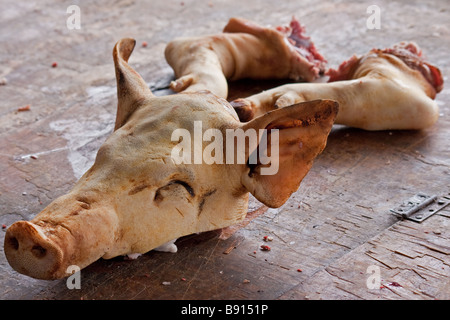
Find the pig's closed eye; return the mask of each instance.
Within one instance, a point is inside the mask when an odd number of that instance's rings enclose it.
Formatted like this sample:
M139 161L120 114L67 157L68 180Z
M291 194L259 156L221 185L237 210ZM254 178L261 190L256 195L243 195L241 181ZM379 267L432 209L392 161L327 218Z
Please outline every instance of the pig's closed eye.
M184 187L191 197L195 197L195 193L193 188L186 182L179 180L172 180L166 185L165 186L158 189L157 190L155 194L154 200L158 202L162 201L166 195L170 193L171 189L175 187L180 186ZM175 191L177 190L172 190Z
M179 180L174 180L170 182L172 183L176 183L182 185L192 197L195 197L195 194L193 188L187 183L183 181Z

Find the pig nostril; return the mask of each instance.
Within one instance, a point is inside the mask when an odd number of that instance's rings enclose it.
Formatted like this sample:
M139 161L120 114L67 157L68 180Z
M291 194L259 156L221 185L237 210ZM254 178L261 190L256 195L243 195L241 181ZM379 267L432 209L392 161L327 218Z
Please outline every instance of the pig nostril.
M19 249L19 244L18 240L14 237L12 237L7 240L9 244L9 245L12 249L17 250Z
M33 255L37 258L43 258L46 254L47 250L41 246L40 245L36 245L32 247L31 251Z

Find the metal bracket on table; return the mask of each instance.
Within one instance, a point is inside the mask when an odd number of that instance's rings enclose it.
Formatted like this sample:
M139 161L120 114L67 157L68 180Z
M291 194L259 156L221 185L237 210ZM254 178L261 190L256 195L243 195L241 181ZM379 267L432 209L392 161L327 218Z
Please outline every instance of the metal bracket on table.
M450 204L450 192L448 195L441 197L434 195L431 196L423 193L418 193L404 202L400 205L390 210L394 214L401 218L411 220L417 222L421 222L434 214L443 208Z

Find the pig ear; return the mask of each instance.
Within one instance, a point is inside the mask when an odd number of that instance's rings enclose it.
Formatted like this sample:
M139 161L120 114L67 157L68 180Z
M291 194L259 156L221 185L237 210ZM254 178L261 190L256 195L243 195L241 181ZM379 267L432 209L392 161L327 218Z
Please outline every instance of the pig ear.
M138 73L128 65L128 60L135 46L136 40L129 38L124 38L117 42L114 48L113 53L117 83L118 105L115 127L115 131L122 126L128 119L131 114L147 99L152 97L153 95L146 83Z
M313 161L323 150L338 111L338 102L331 100L315 100L297 104L272 111L252 120L242 126L242 130L253 129L258 131L265 128L268 136L266 145L263 138L256 149L250 150L251 146L246 150L247 164L241 180L242 184L260 201L270 207L279 207L297 190L302 180L311 168ZM252 164L249 155L265 148L267 144L267 152L270 163L265 159L263 164L260 158ZM269 129L279 129L273 132ZM277 153L276 146L278 146L278 155Z

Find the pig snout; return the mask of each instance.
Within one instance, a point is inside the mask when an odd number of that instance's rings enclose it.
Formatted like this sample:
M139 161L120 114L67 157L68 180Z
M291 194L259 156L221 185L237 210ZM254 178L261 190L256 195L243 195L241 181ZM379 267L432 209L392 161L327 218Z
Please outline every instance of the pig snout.
M83 268L104 256L112 249L117 229L117 217L114 211L103 208L94 210L78 201L72 201L71 195L62 197L54 202L31 221L19 221L11 225L6 232L4 246L5 255L12 268L18 272L34 278L49 280L63 278L71 275L72 266Z
M7 231L5 235L5 239L4 248L6 257L9 263L14 269L23 274L40 279L48 279L57 278L57 276L62 270L64 258L64 253L60 245L45 235L42 231L40 227L32 223L25 221L20 221L13 224Z

